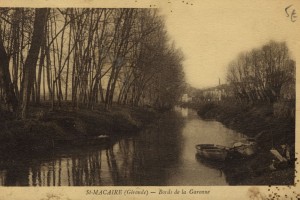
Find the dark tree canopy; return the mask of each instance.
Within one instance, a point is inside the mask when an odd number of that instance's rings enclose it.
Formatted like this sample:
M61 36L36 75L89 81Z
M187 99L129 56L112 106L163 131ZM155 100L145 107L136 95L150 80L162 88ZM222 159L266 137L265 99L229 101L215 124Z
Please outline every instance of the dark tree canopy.
M295 84L295 62L290 57L288 48L285 42L277 42L271 41L258 49L254 49L249 52L243 52L234 60L229 65L227 78L233 89L236 98L242 101L252 102L261 101L275 102L281 98L283 92L282 89L290 87ZM295 94L291 94L289 98L295 98Z

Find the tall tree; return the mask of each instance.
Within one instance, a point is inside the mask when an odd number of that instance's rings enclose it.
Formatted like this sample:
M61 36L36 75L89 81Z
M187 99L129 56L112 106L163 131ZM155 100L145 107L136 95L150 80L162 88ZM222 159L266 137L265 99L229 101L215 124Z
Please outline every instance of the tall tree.
M36 70L36 66L40 49L43 39L45 33L44 32L48 13L48 9L44 8L39 8L35 9L35 14L31 44L26 60L24 65L23 78L23 84L22 103L22 107L21 114L22 118L26 118L27 114L28 105L30 100L31 93L35 76L34 75Z
M13 111L16 112L18 108L18 101L15 94L11 80L10 76L9 67L9 58L8 54L7 54L3 44L2 38L0 35L0 87L1 85L4 89L4 91L6 102L9 106L12 106Z
M241 101L248 102L267 101L271 103L279 100L281 92L283 86L294 82L295 76L295 62L290 58L287 45L283 42L277 42L271 41L259 49L255 49L249 52L242 52L235 60L230 63L227 75L227 79L232 86L236 97Z

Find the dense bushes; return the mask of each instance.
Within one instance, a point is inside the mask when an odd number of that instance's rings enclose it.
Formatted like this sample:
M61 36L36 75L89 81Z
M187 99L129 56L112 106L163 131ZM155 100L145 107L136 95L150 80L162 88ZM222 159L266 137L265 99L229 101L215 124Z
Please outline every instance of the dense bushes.
M38 150L46 148L46 149L52 147L52 140L61 138L65 137L65 133L63 130L57 123L49 121L50 122L45 122L37 120L14 120L12 121L7 121L0 124L1 128L0 137L0 151L5 151L15 149L21 149L25 151L28 150Z
M0 156L7 151L39 151L44 152L43 150L51 149L53 146L53 141L68 141L82 139L102 135L115 135L137 131L142 126L154 120L157 112L145 110L147 109L124 107L113 107L113 110L109 112L103 108L92 111L86 109L76 110L69 110L66 106L65 109L54 111L45 111L42 118L40 115L40 109L31 110L32 119L22 120L4 120L0 121Z
M206 103L201 105L200 106L197 112L199 116L202 116L208 118L208 116L206 116L213 112L214 109L218 107L218 105L212 102L208 102L210 103ZM216 114L215 112L214 114Z
M295 117L295 102L293 101L281 101L273 104L274 116L277 117L285 117L294 119Z
M263 144L264 148L268 149L272 147L272 145L278 146L281 144L289 143L291 147L295 145L295 118L293 104L291 103L284 102L273 104L268 104L246 105L228 102L224 102L216 103L212 102L198 106L198 115L205 119L214 119L233 129L238 131L251 137L255 136L261 132L265 133L261 136L261 143Z
M197 109L198 115L204 118L213 118L219 120L225 117L226 118L230 117L231 118L236 116L240 114L241 113L247 112L250 108L250 106L245 104L233 103L230 101L225 101L221 102L211 102L205 103L198 105Z

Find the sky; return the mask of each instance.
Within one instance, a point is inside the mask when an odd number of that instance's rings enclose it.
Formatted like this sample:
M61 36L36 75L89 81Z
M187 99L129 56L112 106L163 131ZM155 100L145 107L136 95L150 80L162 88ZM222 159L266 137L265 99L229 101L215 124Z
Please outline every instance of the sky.
M161 14L166 20L166 26L169 36L182 51L185 57L183 65L187 83L196 88L204 88L218 85L219 77L223 84L226 82L226 74L228 63L236 58L239 53L258 48L272 40L280 42L286 41L292 57L295 60L300 57L300 0L192 0L185 1L179 0L68 0L64 1L56 0L1 0L1 6L66 7L117 7L122 8L126 7L131 8L159 8ZM292 6L288 9L289 16L294 9L297 17L293 23L285 11L288 6Z
M300 11L300 1L240 1L224 0L220 1L204 0L198 1L170 1L160 5L161 13L166 18L166 25L170 38L175 41L176 46L182 49L185 56L184 67L187 83L196 88L204 88L218 85L220 77L221 83L226 83L226 74L228 63L236 58L240 52L248 51L254 48L258 48L272 40L280 42L286 41L292 57L295 58L295 52L300 43L296 40L299 35ZM291 12L294 8L299 18L292 18L297 22L292 22L285 12L285 8L292 4L288 12Z

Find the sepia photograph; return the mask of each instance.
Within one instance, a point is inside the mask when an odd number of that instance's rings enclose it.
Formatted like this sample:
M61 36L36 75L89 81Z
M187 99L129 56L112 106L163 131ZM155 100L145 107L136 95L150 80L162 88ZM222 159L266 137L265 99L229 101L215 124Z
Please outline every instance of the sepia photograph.
M106 5L104 1L71 1L61 2L50 0L30 5L5 2L0 8L0 199L21 199L37 191L35 198L45 200L114 198L177 199L187 198L196 199L255 199L300 199L297 174L298 162L296 124L297 106L296 87L297 83L296 62L299 55L299 20L300 5L298 1L177 1L173 0L149 1L128 0L118 4L116 0ZM242 195L219 194L224 188L234 191L244 191ZM76 190L79 196L75 197Z

